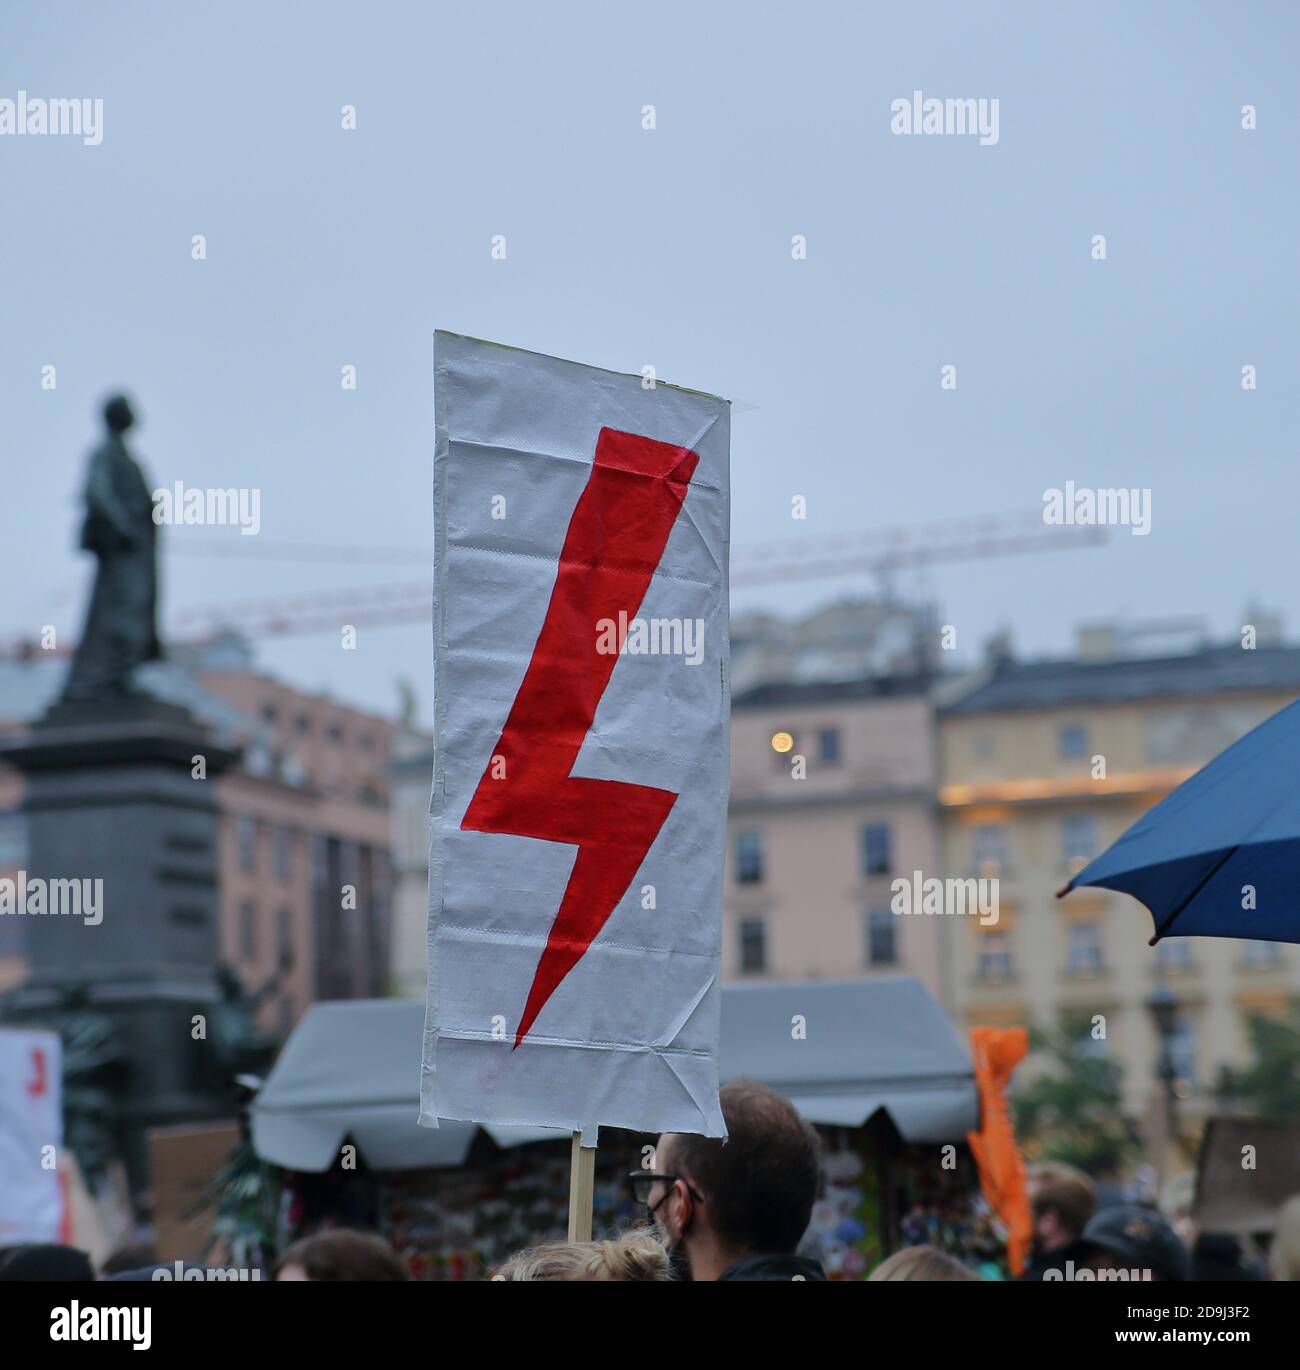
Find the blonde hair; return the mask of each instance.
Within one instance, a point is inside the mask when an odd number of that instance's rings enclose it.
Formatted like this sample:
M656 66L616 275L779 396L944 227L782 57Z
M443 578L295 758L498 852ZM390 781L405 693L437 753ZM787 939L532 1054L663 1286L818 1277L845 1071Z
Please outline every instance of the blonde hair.
M641 1226L610 1240L575 1243L556 1243L523 1250L515 1254L494 1273L492 1279L508 1281L667 1281L673 1279L668 1251L653 1229Z
M980 1276L947 1253L931 1246L919 1245L901 1249L888 1258L872 1271L868 1281L942 1281L949 1282L979 1280Z
M1273 1280L1300 1281L1300 1194L1288 1199L1280 1209L1269 1253L1269 1269Z

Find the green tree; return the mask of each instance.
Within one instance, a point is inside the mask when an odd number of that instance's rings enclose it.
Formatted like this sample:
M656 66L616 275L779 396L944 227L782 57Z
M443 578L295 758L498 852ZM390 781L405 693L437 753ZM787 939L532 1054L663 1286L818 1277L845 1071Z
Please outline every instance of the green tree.
M1253 1055L1252 1063L1243 1070L1225 1069L1218 1093L1224 1103L1238 1106L1253 1116L1271 1120L1287 1120L1300 1116L1300 1004L1293 1002L1288 1016L1255 1015L1250 1019L1248 1029Z
M1017 1089L1012 1099L1018 1138L1028 1160L1060 1160L1097 1177L1119 1174L1137 1149L1137 1139L1122 1115L1122 1068L1100 1050L1092 1036L1091 1020L1064 1014L1054 1028L1030 1030L1030 1047L1042 1069Z

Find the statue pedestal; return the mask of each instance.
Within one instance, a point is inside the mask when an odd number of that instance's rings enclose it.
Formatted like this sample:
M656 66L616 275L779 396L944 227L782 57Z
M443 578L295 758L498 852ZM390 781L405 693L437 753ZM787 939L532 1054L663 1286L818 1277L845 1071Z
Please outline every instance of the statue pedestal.
M0 743L0 760L25 773L29 854L25 874L54 904L55 881L76 883L80 904L63 885L64 901L83 912L32 912L21 913L30 978L3 1000L6 1018L58 1026L75 1014L112 1025L103 1054L111 1058L114 1141L126 1156L134 1190L146 1175L145 1130L154 1126L229 1115L231 1108L210 1040L219 1003L218 814L213 779L238 758L187 711L150 698L138 696L95 704L57 704L27 733ZM206 779L192 778L198 756L204 759ZM195 1037L194 1015L203 1015L205 1036Z

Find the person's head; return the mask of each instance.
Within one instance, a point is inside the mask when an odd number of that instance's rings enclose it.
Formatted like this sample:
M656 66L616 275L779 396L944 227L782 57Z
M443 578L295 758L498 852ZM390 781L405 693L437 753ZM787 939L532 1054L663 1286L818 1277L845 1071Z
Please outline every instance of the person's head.
M1281 1207L1269 1251L1269 1271L1273 1280L1300 1281L1300 1194L1288 1199Z
M552 1244L524 1250L514 1255L495 1272L492 1279L508 1281L667 1281L673 1278L668 1250L653 1228L639 1227L611 1240Z
M345 1229L320 1233L292 1244L280 1256L274 1268L273 1278L278 1281L403 1281L410 1278L409 1272L388 1243L378 1236Z
M685 1256L694 1279L715 1279L729 1264L752 1255L793 1254L807 1227L818 1186L819 1146L816 1134L787 1099L761 1083L737 1080L720 1090L720 1103L728 1134L727 1140L684 1133L663 1133L656 1146L654 1180L648 1187L647 1208L667 1243Z
M952 1256L934 1247L921 1245L901 1249L872 1270L868 1281L978 1281L980 1276Z
M1184 1281L1190 1278L1189 1255L1167 1220L1156 1211L1131 1205L1118 1205L1098 1211L1087 1224L1079 1240L1060 1253L1061 1261L1072 1260L1076 1268L1088 1268L1104 1279L1111 1272L1128 1272L1128 1279L1140 1278L1163 1282Z
M1042 1256L1062 1248L1079 1238L1095 1210L1095 1190L1092 1180L1081 1171L1064 1163L1044 1162L1030 1166L1026 1174L1033 1218L1035 1250Z
M8 1248L0 1259L0 1281L71 1282L89 1282L95 1279L93 1266L86 1252L69 1246L54 1244L31 1243Z
M126 1245L118 1248L106 1258L100 1269L101 1278L158 1265L158 1255L153 1245L147 1242Z
M135 417L127 397L119 394L108 399L104 405L103 414L106 425L111 433L119 435L129 430L135 424Z

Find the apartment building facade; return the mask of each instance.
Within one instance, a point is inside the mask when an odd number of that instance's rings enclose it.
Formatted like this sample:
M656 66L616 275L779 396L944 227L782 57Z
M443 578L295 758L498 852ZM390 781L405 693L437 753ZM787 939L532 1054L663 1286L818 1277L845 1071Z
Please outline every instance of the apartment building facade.
M938 865L938 836L933 803L936 779L928 675L835 682L768 684L732 698L732 779L724 901L722 969L726 979L800 980L904 972L915 974L937 995L942 982L939 939L932 920L898 916L891 911L893 880Z
M1082 887L1059 901L1055 892L1086 863L1116 840L1138 817L1219 752L1300 694L1300 648L1207 646L1163 657L1115 656L1085 640L1077 658L1045 662L1001 661L939 708L937 718L938 804L944 877L998 879L1000 916L993 924L959 916L939 920L947 943L941 998L959 1024L1056 1024L1064 1013L1098 1021L1105 1034L1091 1049L1110 1053L1124 1068L1125 1110L1141 1115L1152 1094L1162 1044L1149 1004L1160 986L1173 994L1177 1008L1170 1048L1177 1077L1175 1088L1190 1116L1205 1110L1222 1067L1248 1061L1247 1023L1252 1014L1284 1011L1300 990L1300 949L1291 945L1204 938L1169 938L1150 948L1151 917L1135 899L1104 890Z

